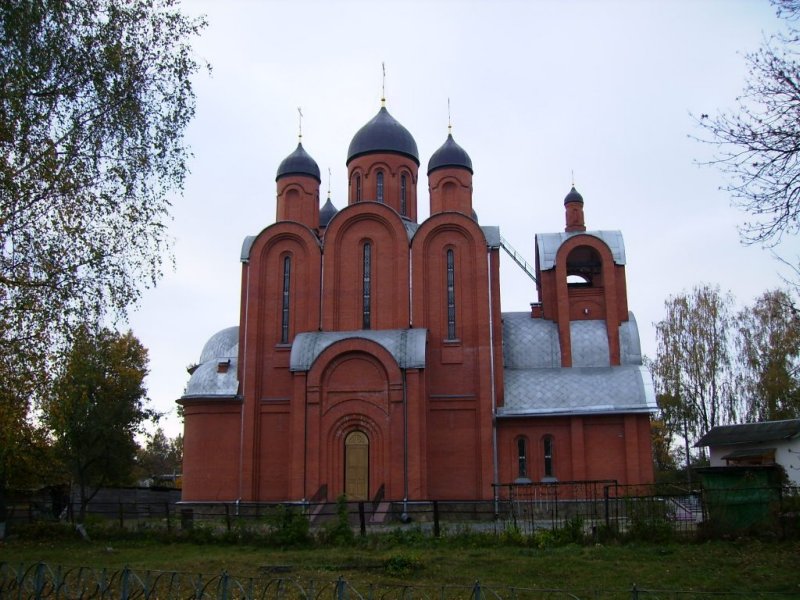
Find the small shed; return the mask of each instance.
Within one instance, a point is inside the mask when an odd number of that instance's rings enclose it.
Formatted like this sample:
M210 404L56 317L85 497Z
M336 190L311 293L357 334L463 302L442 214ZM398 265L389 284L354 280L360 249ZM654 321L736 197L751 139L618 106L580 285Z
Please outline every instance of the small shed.
M800 419L785 420L718 426L714 427L698 440L695 447L709 447L711 467L751 467L780 465L787 475L789 485L800 486Z

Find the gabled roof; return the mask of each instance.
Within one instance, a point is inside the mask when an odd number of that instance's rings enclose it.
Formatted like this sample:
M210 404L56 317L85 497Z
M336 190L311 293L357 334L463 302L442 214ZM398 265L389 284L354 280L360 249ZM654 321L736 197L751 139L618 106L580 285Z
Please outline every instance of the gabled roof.
M762 443L780 440L788 440L800 436L800 419L789 419L791 420L772 421L757 423L749 423L714 427L698 440L694 447L729 445Z

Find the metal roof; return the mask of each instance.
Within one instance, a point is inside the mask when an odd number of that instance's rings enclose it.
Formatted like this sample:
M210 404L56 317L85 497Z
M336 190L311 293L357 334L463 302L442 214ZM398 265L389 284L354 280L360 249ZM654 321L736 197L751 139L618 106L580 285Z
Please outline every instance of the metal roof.
M290 358L290 371L308 371L316 359L326 348L339 341L350 339L364 339L372 341L384 347L396 360L400 368L425 368L425 350L427 334L427 329L396 329L394 330L364 330L333 332L312 332L298 334L295 338L292 346Z
M281 162L278 168L276 176L276 181L282 177L292 175L302 175L314 177L317 182L321 182L319 167L312 157L306 152L301 143L298 143L297 148Z
M615 264L624 265L626 261L624 242L621 231L605 230L603 231L563 232L536 234L536 241L538 252L540 269L544 271L554 268L556 256L559 249L568 239L577 235L587 235L600 239L608 246L611 251Z
M556 322L549 320L531 317L529 312L502 313L503 327L503 350L505 367L515 369L559 367L561 363L560 344ZM610 366L610 361L606 323L602 320L587 320L585 321L571 321L570 328L573 367L597 367ZM642 365L642 356L637 324L633 313L629 313L629 320L620 324L619 335L622 365Z
M501 244L500 230L498 226L480 226L483 232L486 239L487 247L492 248L499 248Z
M211 360L225 359L238 356L239 326L233 326L222 330L211 336L204 346L200 356L199 363L201 364Z
M657 409L654 389L649 371L644 366L626 365L627 366L523 369L504 369L504 406L498 408L497 417L513 417L604 413L649 413Z
M246 236L243 241L240 256L240 262L248 262L251 249L257 237L258 236Z
M472 161L467 152L456 143L452 135L448 134L447 138L443 145L434 152L429 161L428 168L428 175L435 170L447 167L456 167L465 169L473 173Z
M370 153L390 152L408 156L419 166L419 155L416 142L408 130L393 117L389 113L385 107L381 107L378 113L355 134L350 144L346 164L359 156Z
M201 364L192 374L184 392L182 398L201 397L235 397L238 392L239 383L237 376L237 366L238 362L236 358L231 358L225 372L219 372L219 363L228 361L211 361Z
M238 392L237 366L238 362L238 342L239 326L234 326L222 330L211 336L204 346L200 356L199 364L192 373L182 398L201 397L234 397ZM220 372L220 363L225 365L224 372Z
M717 426L713 427L695 443L695 447L761 443L779 440L789 440L800 436L800 418L787 420Z

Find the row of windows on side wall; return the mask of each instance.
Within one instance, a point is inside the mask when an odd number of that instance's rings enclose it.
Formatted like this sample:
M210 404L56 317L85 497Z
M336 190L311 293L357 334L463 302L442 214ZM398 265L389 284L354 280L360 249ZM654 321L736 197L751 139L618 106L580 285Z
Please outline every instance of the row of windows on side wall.
M403 173L400 178L400 212L403 216L407 214L407 176ZM377 171L376 176L376 191L375 198L377 202L384 202L384 171ZM363 200L362 191L362 187L361 176L357 174L354 177L355 201L359 202Z

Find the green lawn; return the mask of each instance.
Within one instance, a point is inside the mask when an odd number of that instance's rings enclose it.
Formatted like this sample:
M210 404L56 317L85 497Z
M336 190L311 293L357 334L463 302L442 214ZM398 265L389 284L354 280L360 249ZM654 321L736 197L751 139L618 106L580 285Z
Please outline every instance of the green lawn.
M751 540L697 543L577 545L543 548L497 543L484 538L464 536L456 539L418 539L404 543L380 537L357 541L347 546L281 550L257 545L126 540L81 541L73 540L29 541L12 539L0 544L0 562L32 564L41 561L53 566L85 566L115 570L127 566L138 571L153 570L216 575L224 571L239 577L263 576L279 566L277 577L290 577L304 580L331 581L341 575L355 586L378 582L438 586L446 584L469 585L477 580L486 586L556 588L572 590L629 590L634 583L641 588L706 591L773 591L800 598L800 542L762 542Z

